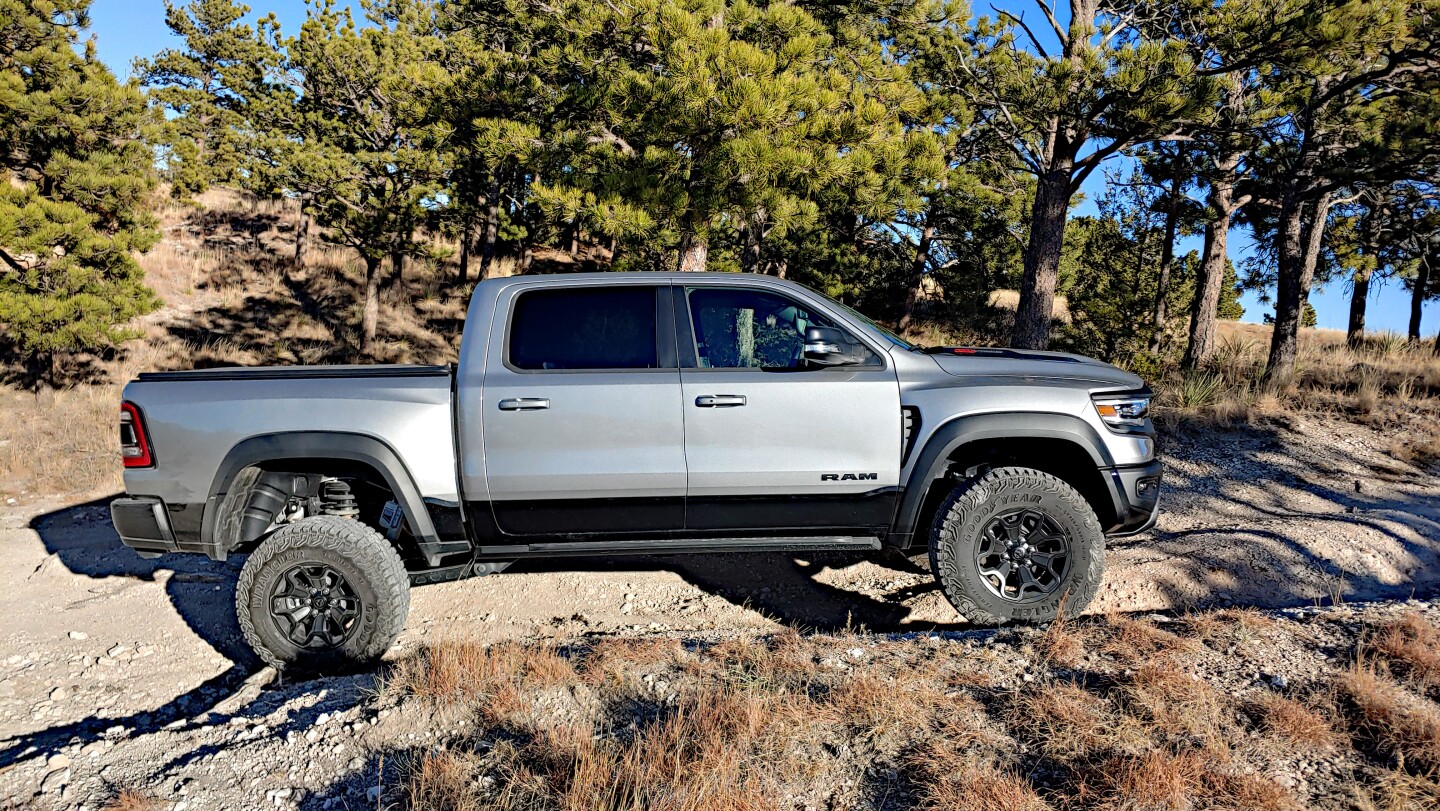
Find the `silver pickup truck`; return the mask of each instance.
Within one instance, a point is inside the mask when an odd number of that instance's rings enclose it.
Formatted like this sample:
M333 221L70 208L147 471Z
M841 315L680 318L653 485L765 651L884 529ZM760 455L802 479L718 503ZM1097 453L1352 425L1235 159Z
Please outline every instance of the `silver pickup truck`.
M1140 378L1103 363L1072 355L1002 349L917 348L823 294L775 278L736 274L607 273L491 279L476 286L455 366L351 366L211 369L143 374L125 388L120 418L126 496L112 502L113 524L125 544L141 553L247 554L235 597L240 626L261 658L292 671L329 672L378 660L403 627L410 585L494 573L521 557L645 553L895 549L925 555L943 592L969 622L1043 621L1087 606L1102 579L1105 536L1145 530L1156 518L1161 476L1147 390Z

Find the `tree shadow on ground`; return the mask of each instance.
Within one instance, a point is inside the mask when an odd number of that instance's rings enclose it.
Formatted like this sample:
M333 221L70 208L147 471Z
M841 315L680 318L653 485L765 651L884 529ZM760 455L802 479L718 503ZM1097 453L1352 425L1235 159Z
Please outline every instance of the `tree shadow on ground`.
M147 561L121 545L109 521L109 497L73 506L35 518L29 526L40 535L47 552L56 557L70 572L99 580L164 581L165 594L173 607L193 633L232 664L227 670L158 707L123 717L91 716L80 721L55 726L0 744L0 770L17 762L43 758L77 741L82 744L103 738L106 729L121 725L135 735L156 731L173 722L202 715L223 700L259 668L259 661L244 643L233 610L234 586L242 561L235 558L221 564L196 555L171 555Z

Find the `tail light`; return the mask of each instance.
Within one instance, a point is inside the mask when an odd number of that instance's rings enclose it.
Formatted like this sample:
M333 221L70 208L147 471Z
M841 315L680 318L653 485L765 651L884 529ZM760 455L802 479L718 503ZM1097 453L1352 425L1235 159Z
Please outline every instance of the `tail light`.
M151 447L142 416L138 408L130 402L123 402L121 406L120 425L120 438L123 463L125 468L137 468L152 467L154 463Z

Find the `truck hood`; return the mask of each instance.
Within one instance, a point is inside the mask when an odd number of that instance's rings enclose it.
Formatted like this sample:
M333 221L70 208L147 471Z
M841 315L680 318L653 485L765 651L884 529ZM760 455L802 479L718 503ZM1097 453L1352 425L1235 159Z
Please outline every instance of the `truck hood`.
M1140 377L1109 364L1090 358L1074 354L1056 352L989 348L945 347L926 350L946 373L959 377L979 376L996 377L1010 376L1075 380L1092 382L1106 388L1125 389L1139 389L1145 384Z

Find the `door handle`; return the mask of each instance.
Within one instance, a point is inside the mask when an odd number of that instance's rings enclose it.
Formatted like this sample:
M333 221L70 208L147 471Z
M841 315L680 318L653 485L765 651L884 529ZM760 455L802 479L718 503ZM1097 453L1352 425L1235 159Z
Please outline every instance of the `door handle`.
M698 407L737 407L746 405L748 399L743 395L704 395L696 398L695 403Z
M503 399L499 401L499 406L500 410L512 411L548 409L550 403L548 398L523 397L521 398L513 398Z

